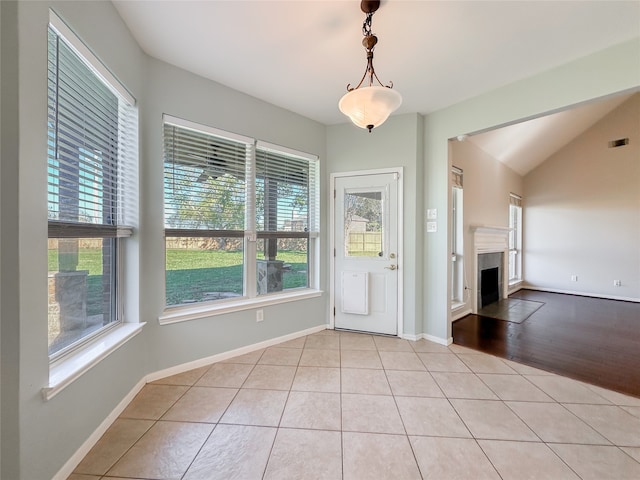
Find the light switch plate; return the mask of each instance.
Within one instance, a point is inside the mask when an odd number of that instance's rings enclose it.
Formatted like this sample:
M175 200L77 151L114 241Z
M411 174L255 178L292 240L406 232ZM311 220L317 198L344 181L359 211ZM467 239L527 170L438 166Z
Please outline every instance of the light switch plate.
M435 209L427 209L427 219L432 220L437 219L437 209L433 208Z
M437 232L437 222L427 222L427 231L428 233L432 233Z

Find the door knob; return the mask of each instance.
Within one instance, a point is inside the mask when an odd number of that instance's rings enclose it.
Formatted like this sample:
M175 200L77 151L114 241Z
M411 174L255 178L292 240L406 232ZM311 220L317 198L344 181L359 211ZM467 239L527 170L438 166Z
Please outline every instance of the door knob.
M396 270L397 268L397 266L395 265L391 265L383 268L386 268L384 269Z

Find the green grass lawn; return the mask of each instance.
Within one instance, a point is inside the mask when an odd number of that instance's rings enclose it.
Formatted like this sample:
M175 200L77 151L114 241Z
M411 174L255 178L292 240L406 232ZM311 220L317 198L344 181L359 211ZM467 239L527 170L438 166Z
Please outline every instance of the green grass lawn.
M176 305L191 301L202 301L207 292L230 292L241 295L243 282L243 253L214 250L188 249L169 249L166 253L166 305ZM80 249L77 270L85 270L89 271L87 308L89 316L102 313L102 249ZM278 258L291 268L283 274L284 289L307 286L307 254L303 251L278 251ZM58 271L58 250L49 250L49 271Z
M102 265L102 248L95 248L93 249L79 249L78 264L76 270L85 270L89 272L87 280L87 316L98 315L103 313L103 290ZM48 271L53 272L58 271L58 250L50 249L48 252Z
M166 305L174 305L206 299L205 294L211 292L228 292L242 295L243 289L243 253L214 250L195 250L171 249L166 252L167 260L166 283ZM286 265L290 265L290 270L283 273L283 283L285 289L307 286L307 256L305 251L279 251L277 259L284 261Z

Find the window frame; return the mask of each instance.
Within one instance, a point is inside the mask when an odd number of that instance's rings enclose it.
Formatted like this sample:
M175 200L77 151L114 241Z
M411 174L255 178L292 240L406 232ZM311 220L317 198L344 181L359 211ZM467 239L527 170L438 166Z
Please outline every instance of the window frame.
M90 71L92 75L114 95L118 103L115 110L119 142L115 159L100 163L117 182L117 191L110 198L114 205L110 223L101 223L48 219L48 239L113 239L111 251L113 258L109 261L111 295L109 299L111 317L108 324L86 334L48 355L50 367L50 381L45 393L47 399L54 395L101 358L139 332L144 324L138 323L124 328L124 282L125 274L123 261L127 238L132 236L134 228L127 223L135 224L137 219L137 170L138 154L137 105L134 97L53 10L49 10L49 22L47 27L77 58ZM84 101L85 95L77 95L78 101ZM48 154L47 168L51 167ZM57 110L58 99L56 95L55 106ZM121 141L128 145L122 148ZM78 192L82 182L78 182Z
M463 305L465 301L464 278L464 252L463 193L463 170L452 165L451 172L450 190L451 200L451 234L450 249L451 271L451 289L450 298L452 310Z
M319 281L320 230L319 226L320 200L319 158L314 155L226 131L173 116L165 113L163 117L163 127L170 125L245 143L249 150L248 163L245 174L245 224L242 236L243 240L243 296L227 299L221 299L171 305L167 305L166 262L166 237L182 237L181 232L195 237L216 236L225 236L225 230L187 229L179 229L164 227L165 268L164 283L165 307L158 321L163 325L215 315L223 314L320 296ZM277 152L278 154L289 155L309 161L309 167L313 172L308 180L309 196L309 231L305 232L273 231L259 230L256 221L256 158L261 150ZM257 293L257 247L258 241L267 238L307 238L307 286L263 294Z
M510 286L522 282L523 278L522 273L522 220L523 216L522 203L522 197L516 194L510 193L509 212L509 276L508 281ZM512 262L512 255L516 258Z

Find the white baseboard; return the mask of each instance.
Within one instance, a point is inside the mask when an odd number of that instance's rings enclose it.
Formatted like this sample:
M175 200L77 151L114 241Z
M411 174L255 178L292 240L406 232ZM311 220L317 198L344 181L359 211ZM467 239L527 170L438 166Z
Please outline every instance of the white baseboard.
M142 378L120 402L98 427L54 476L52 480L66 480L78 465L133 399L142 389L146 384L165 377L181 373L217 362L265 348L327 329L327 325L321 325L301 331L286 335L218 354L151 373Z
M401 338L413 341L417 341L423 339L442 345L447 346L454 342L451 336L449 339L445 339L427 334L402 334Z
M123 399L119 403L116 407L63 466L56 474L52 480L65 480L70 476L81 461L89 452L102 436L125 409L128 405L147 383L145 377L139 381Z
M442 338L427 334L422 334L422 338L429 341L442 345L447 346L451 345L453 343L453 339L454 338L450 337L447 339Z
M640 299L638 298L618 296L583 292L558 289L541 287L537 287L526 285L522 287L522 289L554 293L565 294L589 297L594 298L598 298L614 300L626 301L631 302L640 303Z
M422 338L422 334L402 334L400 337L400 338L412 341L416 341Z
M214 363L222 361L281 343L315 333L327 329L327 325L322 325L301 331L268 340L236 349L182 364L155 372L147 375L145 379L148 383L170 376L182 373Z

